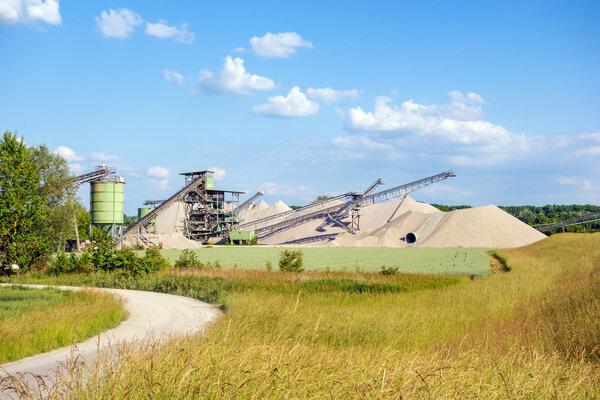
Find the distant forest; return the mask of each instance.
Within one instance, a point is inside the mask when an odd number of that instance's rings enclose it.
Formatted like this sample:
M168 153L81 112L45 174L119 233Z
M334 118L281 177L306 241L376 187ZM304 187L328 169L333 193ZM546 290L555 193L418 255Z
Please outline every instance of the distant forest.
M548 205L540 207L524 205L526 206L500 206L501 209L512 215L522 221L533 226L554 223L578 217L584 214L595 213L599 213L598 218L600 218L600 206L590 205ZM565 231L570 232L596 232L600 231L600 221L596 221L580 225L574 225L565 227ZM471 206L463 205L452 206L436 204L431 204L442 211L450 211L458 209L471 208ZM558 231L549 232L554 233Z

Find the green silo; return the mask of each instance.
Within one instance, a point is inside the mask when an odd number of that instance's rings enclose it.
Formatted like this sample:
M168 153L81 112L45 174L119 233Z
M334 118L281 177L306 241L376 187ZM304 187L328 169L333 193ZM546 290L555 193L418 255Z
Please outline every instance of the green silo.
M124 180L121 178L115 181L103 182L91 182L90 202L91 224L97 226L122 225L124 221L123 207L124 199Z
M138 220L145 216L155 209L155 207L148 207L144 208L138 208ZM148 223L144 226L154 226L154 225L156 222L156 218L154 218L148 221Z

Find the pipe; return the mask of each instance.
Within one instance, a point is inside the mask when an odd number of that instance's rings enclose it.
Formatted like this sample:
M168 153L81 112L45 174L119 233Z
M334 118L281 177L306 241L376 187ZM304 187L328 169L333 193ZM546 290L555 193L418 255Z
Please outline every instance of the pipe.
M411 243L415 243L419 237L419 235L420 234L411 232L407 234L405 238L406 239L406 243L411 244Z

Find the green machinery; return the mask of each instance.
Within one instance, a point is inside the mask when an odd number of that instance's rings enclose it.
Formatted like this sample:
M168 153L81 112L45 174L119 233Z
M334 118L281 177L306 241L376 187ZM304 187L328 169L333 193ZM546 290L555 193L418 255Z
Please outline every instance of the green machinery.
M236 244L249 243L254 239L256 238L256 235L254 231L250 230L241 230L237 229L230 232L229 233L229 238L231 242L231 243Z

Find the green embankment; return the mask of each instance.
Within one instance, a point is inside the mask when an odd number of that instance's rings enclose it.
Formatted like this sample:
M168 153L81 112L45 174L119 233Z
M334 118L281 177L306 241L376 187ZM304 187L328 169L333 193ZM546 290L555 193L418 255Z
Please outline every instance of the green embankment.
M73 292L54 289L31 289L20 287L0 287L0 364L76 343L116 326L127 317L120 300L111 295L94 292Z
M365 271L379 271L382 265L399 267L400 272L415 273L421 273L469 275L475 275L484 276L489 274L489 260L485 249L477 248L384 248L378 247L310 248L302 248L305 268L311 270L339 270L354 271L358 268ZM214 246L194 250L200 262L219 262L223 268L238 267L248 269L264 269L267 261L277 268L281 248L274 247L230 246ZM183 250L162 250L161 254L173 264Z

